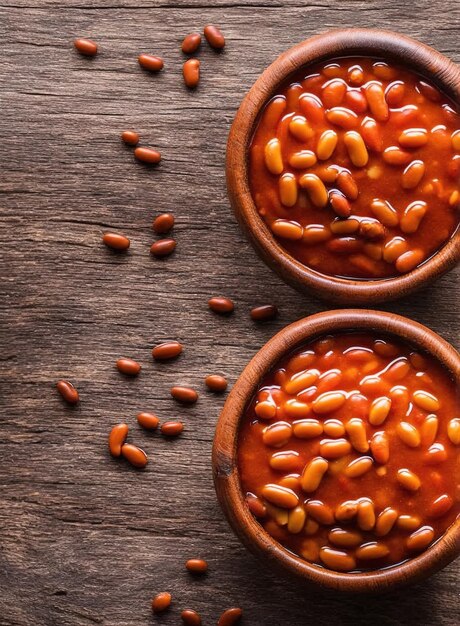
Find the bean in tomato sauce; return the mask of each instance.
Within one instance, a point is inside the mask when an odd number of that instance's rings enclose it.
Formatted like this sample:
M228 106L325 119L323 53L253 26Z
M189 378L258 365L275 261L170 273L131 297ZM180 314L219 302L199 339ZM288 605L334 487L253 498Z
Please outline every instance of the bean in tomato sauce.
M387 278L409 272L435 254L449 239L458 228L460 203L460 116L457 106L445 95L419 75L408 69L370 58L341 58L304 69L278 90L263 110L250 145L249 160L249 184L257 210L278 240L291 255L305 265L327 275L349 278L370 279Z
M460 404L458 390L449 372L432 356L418 352L401 340L369 334L344 333L318 339L282 360L264 380L246 410L239 433L238 458L241 483L249 509L269 534L289 550L307 560L337 571L361 571L384 568L400 563L422 552L441 536L460 514Z

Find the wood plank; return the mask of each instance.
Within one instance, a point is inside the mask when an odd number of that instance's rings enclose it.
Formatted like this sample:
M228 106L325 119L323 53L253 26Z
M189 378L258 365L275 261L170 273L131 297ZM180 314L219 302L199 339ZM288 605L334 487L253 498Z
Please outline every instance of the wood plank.
M232 534L217 505L211 479L210 456L214 426L224 400L205 391L202 380L207 373L224 373L233 384L247 361L274 332L295 319L329 307L286 286L258 258L237 227L226 198L223 166L227 131L241 98L264 67L286 48L315 33L337 26L381 26L413 35L459 62L457 27L460 5L454 0L436 2L318 1L243 2L215 0L211 9L203 0L131 0L59 1L3 0L0 4L0 32L4 51L0 61L1 265L4 276L0 300L2 323L0 366L2 381L0 449L2 455L0 517L0 624L28 626L178 624L178 609L189 606L202 612L205 624L215 623L221 609L237 604L245 609L245 625L258 626L321 624L458 624L458 564L406 592L368 599L302 589L277 577L248 554ZM459 273L458 269L415 296L382 308L415 318L459 346ZM181 82L181 37L208 22L220 23L229 41L223 55L202 47L202 81L196 93L188 93ZM108 458L106 439L110 426L122 418L132 426L130 439L145 448L152 460L144 473ZM162 262L150 258L151 219L162 210L176 213L178 252ZM147 435L134 424L138 410L154 410L163 418L182 417L187 427L180 440L168 442L157 435ZM160 148L165 161L154 171L135 164L131 152L120 143L119 132L127 128L139 130L146 144ZM173 365L152 364L150 346L168 337L185 342L185 352ZM125 232L134 242L127 256L114 256L100 244L101 231L108 228ZM196 407L182 409L169 398L169 387L176 382L194 385L202 392ZM80 389L82 404L74 410L63 405L53 386L59 377L69 377ZM174 610L162 619L151 620L150 596L166 588L174 594ZM207 310L207 298L221 294L234 298L238 309L229 320L214 316ZM144 51L163 54L167 70L159 77L140 71L135 56ZM247 316L253 305L274 302L280 307L280 319L258 327ZM145 367L137 380L122 380L112 364L121 355L139 359ZM70 45L75 36L91 36L99 42L102 54L92 60L79 57ZM186 557L206 557L211 570L203 580L192 580L182 567Z

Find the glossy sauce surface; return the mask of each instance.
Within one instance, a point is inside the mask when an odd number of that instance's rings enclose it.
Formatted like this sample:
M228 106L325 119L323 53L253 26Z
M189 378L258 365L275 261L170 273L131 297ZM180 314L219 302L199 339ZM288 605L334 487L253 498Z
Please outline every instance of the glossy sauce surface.
M249 184L256 207L279 241L293 257L311 268L328 275L366 279L387 278L410 271L433 255L454 233L459 223L460 187L460 117L452 101L414 72L370 58L342 58L309 67L281 87L262 112L250 146L249 161Z
M389 567L418 554L438 539L460 513L460 393L447 370L430 356L418 353L396 339L366 334L344 334L319 339L284 359L262 383L247 410L241 425L238 446L238 460L242 487L250 509L268 533L289 550L305 559L338 571L359 571Z

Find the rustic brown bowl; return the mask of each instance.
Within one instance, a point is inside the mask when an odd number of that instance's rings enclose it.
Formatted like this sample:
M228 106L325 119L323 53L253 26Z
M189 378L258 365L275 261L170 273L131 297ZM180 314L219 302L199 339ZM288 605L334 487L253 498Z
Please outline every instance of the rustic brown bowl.
M324 299L346 305L362 305L395 299L408 294L431 282L454 267L460 259L460 228L439 251L421 265L408 273L394 278L375 280L358 280L337 278L323 274L304 265L291 256L275 238L263 220L259 215L251 194L248 181L248 150L261 110L283 82L302 67L328 58L353 55L372 56L396 61L420 73L435 84L460 105L460 67L434 49L406 36L388 31L368 29L345 29L332 31L312 37L285 52L268 67L254 84L242 102L233 123L228 139L226 169L228 193L237 219L261 258L287 282L301 291L307 290Z
M441 538L423 553L399 565L383 570L359 573L339 573L308 562L288 551L267 533L249 511L241 488L238 469L237 446L240 422L249 403L262 379L288 352L300 347L313 338L338 331L354 330L375 331L396 336L437 358L451 372L460 389L460 354L437 334L416 322L394 314L369 310L350 309L324 312L300 320L281 330L260 350L245 368L228 397L217 424L213 449L213 470L215 487L220 504L234 531L247 548L278 569L299 579L339 590L358 592L381 592L421 580L444 567L460 554L460 519L450 526Z

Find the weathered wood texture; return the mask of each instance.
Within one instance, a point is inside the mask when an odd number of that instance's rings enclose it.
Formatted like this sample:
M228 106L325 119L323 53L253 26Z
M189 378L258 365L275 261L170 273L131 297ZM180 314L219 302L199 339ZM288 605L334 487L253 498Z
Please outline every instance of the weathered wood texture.
M202 612L206 624L213 624L221 609L237 604L245 609L244 623L253 626L316 624L458 624L458 563L412 590L367 600L297 587L277 579L239 545L218 508L212 484L210 454L214 427L223 400L203 390L203 376L220 371L234 381L247 361L275 331L291 321L328 307L287 287L260 262L239 231L229 210L224 181L225 142L231 120L241 99L260 71L284 49L315 33L334 26L385 26L415 36L459 62L458 28L460 8L457 0L400 2L396 0L251 2L179 0L42 1L4 0L0 2L1 158L1 371L0 625L67 626L93 624L137 626L154 622L148 604L153 593L167 589L174 594L174 609L157 623L179 624L179 607L191 606ZM388 307L428 325L454 344L459 342L459 274L456 270L422 293ZM228 42L223 54L202 48L202 80L196 94L182 87L179 44L183 35L210 22L221 24ZM145 448L152 460L144 473L109 458L105 442L110 426L122 418L131 424L131 440ZM151 218L165 209L176 214L178 251L162 262L149 257ZM163 418L181 416L188 427L176 442L145 434L134 423L138 410L153 410ZM145 144L158 147L165 158L155 171L134 163L131 150L120 144L119 132L130 127L139 131ZM152 364L150 346L165 338L180 339L187 348L175 364ZM114 256L99 242L104 228L125 232L134 242L127 256ZM191 383L202 392L195 408L181 408L168 397L171 383ZM278 321L257 327L247 316L250 306L275 301L282 311ZM64 405L53 388L60 376L73 380L81 392L81 405L74 410ZM229 320L212 315L207 309L207 298L221 293L234 298L238 309ZM167 69L158 77L140 71L136 56L143 51L163 54ZM122 379L113 366L120 354L140 359L145 367L137 380ZM191 580L182 562L193 555L209 559L211 572L203 580ZM101 52L96 59L81 58L72 48L75 35L97 39Z

